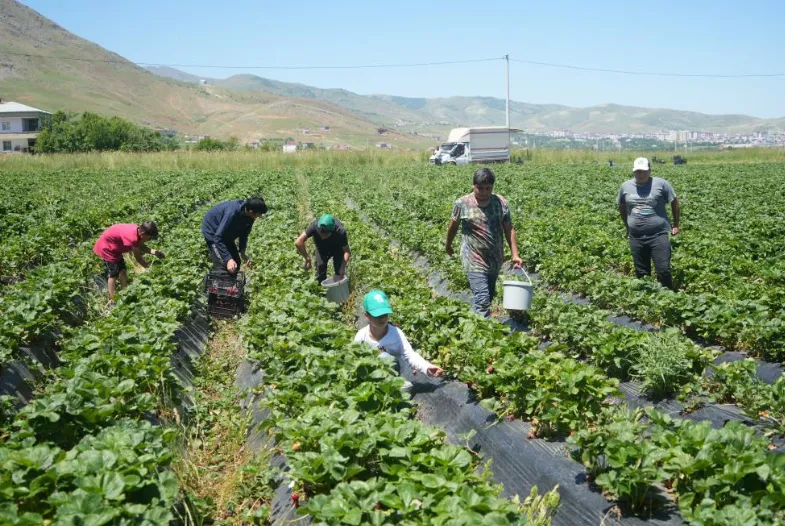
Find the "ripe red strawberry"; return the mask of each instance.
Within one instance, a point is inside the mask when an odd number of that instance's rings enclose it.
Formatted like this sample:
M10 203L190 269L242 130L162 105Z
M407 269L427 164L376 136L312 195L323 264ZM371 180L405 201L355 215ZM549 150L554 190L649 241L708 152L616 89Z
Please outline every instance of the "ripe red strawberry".
M494 368L492 365L488 367L487 370L488 373L493 373L495 369Z
M295 507L299 507L299 496L296 492L291 495L291 499Z

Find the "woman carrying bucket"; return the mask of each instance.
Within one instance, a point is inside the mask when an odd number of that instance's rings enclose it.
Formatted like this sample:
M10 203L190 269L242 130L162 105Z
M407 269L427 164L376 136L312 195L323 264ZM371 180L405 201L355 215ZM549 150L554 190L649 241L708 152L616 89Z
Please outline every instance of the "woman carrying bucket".
M461 255L473 296L473 311L486 318L490 318L490 307L496 291L496 284L504 257L504 238L511 248L513 268L520 268L523 263L518 253L516 232L512 224L511 213L507 202L502 196L492 193L496 177L490 168L479 168L473 175L473 192L460 198L455 202L447 234L446 251L449 255L453 255L452 244L460 225L462 233Z
M308 270L312 268L311 258L306 249L305 244L308 238L313 238L316 250L317 280L321 283L327 279L327 269L329 260L333 259L334 270L337 279L342 279L346 272L346 268L351 258L351 253L348 241L348 235L342 223L329 214L324 214L318 220L314 220L300 235L295 242L296 248L305 261L304 269Z

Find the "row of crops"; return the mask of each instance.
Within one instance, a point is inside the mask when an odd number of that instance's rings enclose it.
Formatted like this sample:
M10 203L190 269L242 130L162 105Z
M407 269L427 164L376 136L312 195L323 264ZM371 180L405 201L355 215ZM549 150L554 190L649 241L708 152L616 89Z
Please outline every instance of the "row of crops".
M614 201L620 185L630 175L619 170L574 166L555 167L498 168L496 191L508 198L518 229L521 255L528 267L556 286L588 296L596 306L609 308L648 322L676 327L685 333L725 347L779 360L785 341L782 306L785 288L783 254L785 245L779 225L785 217L781 179L782 165L763 164L728 167L705 165L683 170L678 167L663 167L654 175L669 178L681 198L683 234L674 239L673 273L679 294L661 288L652 283L632 279L632 262ZM456 196L470 192L471 171L424 169L415 173L406 170L390 171L381 177L369 172L353 187L364 192L372 215L375 203L401 212L399 216L385 221L404 221L410 217L418 229L428 230L427 246L416 246L417 250L440 252L444 225ZM446 255L439 253L434 257L444 259Z
M538 436L570 436L569 441L579 447L577 455L599 487L637 513L651 512L653 492L664 486L679 505L683 516L695 522L718 523L748 520L771 521L782 514L783 456L768 452L775 446L762 435L782 435L784 380L769 385L757 378L754 364L746 361L719 367L711 378L701 376L714 354L684 337L677 328L654 333L641 332L609 322L605 313L589 305L573 305L543 290L530 315L535 335L561 345L548 347L545 352L532 351L537 341L503 361L492 355L493 373L489 373L482 359L476 359L470 367L451 367L439 353L454 359L454 344L434 348L432 341L419 341L421 348L438 352L430 357L473 387L481 398L489 401L497 411L532 421ZM443 271L456 290L466 289L465 279L456 262L449 260L443 252L444 225L453 199L441 203L421 196L431 185L403 184L392 186L389 182L409 177L399 173L374 178L347 172L329 174L326 179L342 182L341 195L351 195L352 205L409 249L426 255L432 267ZM615 386L614 380L637 380L651 400L679 393L706 401L735 402L762 425L760 431L735 422L713 431L708 422L675 419L653 410L630 411L624 404L608 404L608 394ZM454 189L459 176L470 181L470 173L447 172L433 178L452 179ZM537 363L539 356L571 364ZM472 352L472 358L485 358L481 352ZM526 213L518 228L525 231ZM406 199L413 194L413 207ZM520 177L524 186L527 172ZM620 272L619 279L629 279Z
M192 315L206 267L199 225L206 208L218 201L261 191L272 209L256 226L248 250L258 265L249 271L251 296L246 319L236 327L251 359L263 369L262 404L269 410L262 425L288 466L279 480L296 512L324 524L549 524L559 500L555 492L517 502L503 497L482 457L465 442L449 444L443 432L424 426L395 372L352 341L364 291L381 287L392 299L396 322L420 352L470 389L479 405L493 412L499 427L525 421L525 441L564 445L587 480L562 491L562 513L576 515L576 493L602 493L623 517L656 517L659 510L676 507L684 519L697 524L775 523L785 519L785 456L777 450L785 431L785 381L763 382L752 359L714 366L719 351L696 344L696 340L777 362L783 349L782 241L772 226L785 215L778 165L666 168L681 201L683 235L674 241L674 292L661 289L654 281L633 279L630 259L615 203L616 190L628 174L602 167L500 167L496 190L510 200L525 264L541 276L526 333L472 315L466 303L433 290L427 276L437 271L454 292L469 288L459 263L443 252L446 224L454 199L470 191L471 169L334 169L164 173L67 171L43 174L41 187L20 176L0 193L3 236L12 244L0 256L0 368L24 361L28 347L54 346L63 365L46 373L26 406L4 398L0 415L0 519L11 524L164 522L177 518L189 497L170 468L180 453L170 417L185 387L172 369L176 332ZM136 277L108 316L100 311L104 300L94 284L102 269L89 249L100 231L113 221L157 220L167 258ZM330 211L346 225L354 256L351 267L352 299L340 308L327 304L291 244L310 216ZM740 417L726 423L705 421L700 407L731 403ZM615 323L610 315L625 314L658 327L654 333ZM577 523L600 523L606 510L586 510ZM276 511L267 508L253 519L261 523L274 520ZM526 497L532 485L504 489ZM203 514L216 520L220 511L206 507ZM679 411L662 409L679 398ZM547 455L537 463L564 461ZM566 301L575 293L590 301ZM494 318L505 317L497 304Z
M0 300L3 319L3 375L24 364L35 369L18 350L45 340L63 364L41 376L31 401L21 408L18 399L4 395L0 415L0 523L7 524L163 524L173 519L180 494L174 474L168 469L175 458L176 431L162 424L181 398L184 387L170 364L177 347L175 333L190 317L207 264L202 257L204 243L198 228L207 206L217 198L229 198L259 190L260 180L249 176L239 182L233 173L215 173L171 174L169 196L155 194L131 198L139 210L128 219L154 218L164 234L159 242L168 255L165 264L157 264L136 277L110 313L102 313L98 306L106 301L95 289L94 280L101 268L90 259L91 240L87 240L67 258L33 269L23 281L4 288ZM161 174L147 173L140 184L152 187ZM92 180L119 174L90 174L83 183L89 185ZM112 195L104 195L106 211L115 206Z

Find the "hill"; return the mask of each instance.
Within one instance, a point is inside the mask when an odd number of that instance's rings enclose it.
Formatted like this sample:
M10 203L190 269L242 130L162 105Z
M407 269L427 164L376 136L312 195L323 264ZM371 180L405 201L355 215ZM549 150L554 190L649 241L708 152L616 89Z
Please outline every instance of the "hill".
M492 97L467 97L415 98L386 95L361 95L342 89L325 89L294 83L289 83L246 74L220 79L208 79L209 84L233 90L328 101L344 107L367 119L380 124L422 131L445 132L447 128L459 125L505 125L505 100ZM584 108L577 108L552 104L533 104L511 101L511 124L529 131L547 131L567 129L584 132L653 132L672 129L679 129L726 132L764 131L768 125L773 130L785 130L785 119L764 119L743 115L710 115L696 112L606 104ZM191 82L198 82L198 78L171 67L154 73L172 78L192 77Z
M328 101L281 96L263 91L236 91L210 85L204 86L187 82L192 76L168 69L168 76L179 75L180 80L153 74L118 55L71 33L33 10L13 0L0 0L0 98L19 102L51 111L92 111L108 115L117 115L150 127L225 138L234 135L244 141L260 138L292 138L324 145L343 144L361 148L383 141L401 147L420 147L427 143L423 138L391 132L380 137L375 123ZM322 125L331 128L329 133L315 133ZM302 129L310 129L313 133L302 135Z
M412 98L387 95L362 95L342 89L326 89L241 74L224 79L207 79L207 85L199 85L200 77L168 67L142 68L110 51L77 36L15 0L0 0L0 97L52 111L88 111L120 116L150 127L224 138L235 135L243 142L263 138L287 138L327 145L343 144L362 149L381 141L399 147L421 148L433 144L436 136L444 137L449 128L460 125L504 125L504 100L491 97ZM785 118L767 120L743 115L713 115L664 109L653 109L609 104L585 108L511 102L511 125L530 131L567 130L592 132L656 131L668 128L728 132L766 130L785 130ZM380 136L379 127L393 130Z

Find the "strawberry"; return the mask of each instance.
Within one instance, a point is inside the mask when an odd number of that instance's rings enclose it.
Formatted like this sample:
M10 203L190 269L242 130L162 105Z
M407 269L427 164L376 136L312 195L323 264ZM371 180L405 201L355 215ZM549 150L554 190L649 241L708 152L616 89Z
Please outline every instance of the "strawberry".
M292 493L291 498L292 501L295 507L299 507L299 495L296 493Z
M295 442L292 446L292 450L296 452L301 450L301 446L300 442Z
M495 370L493 366L492 365L487 368L487 372L490 374L494 372Z

